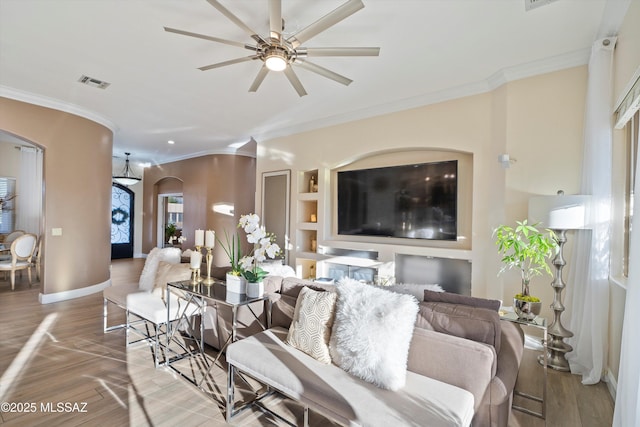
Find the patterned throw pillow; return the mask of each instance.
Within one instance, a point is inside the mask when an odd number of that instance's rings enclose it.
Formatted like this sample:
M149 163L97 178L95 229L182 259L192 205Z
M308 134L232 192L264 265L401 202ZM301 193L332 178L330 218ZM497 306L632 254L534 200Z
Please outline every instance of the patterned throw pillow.
M293 320L287 338L287 343L325 364L331 363L328 345L334 316L334 311L337 294L332 292L315 291L305 286L301 290L296 303Z

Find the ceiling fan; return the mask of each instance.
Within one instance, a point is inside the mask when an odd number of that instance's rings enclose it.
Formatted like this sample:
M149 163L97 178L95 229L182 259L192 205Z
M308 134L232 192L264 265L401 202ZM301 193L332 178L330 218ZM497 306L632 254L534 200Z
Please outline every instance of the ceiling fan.
M203 71L230 65L259 59L263 64L248 91L256 92L269 71L283 72L300 97L307 94L304 88L293 69L293 65L300 67L345 85L349 85L353 80L308 61L307 57L369 56L378 56L380 47L326 47L322 48L302 47L302 44L365 7L361 0L349 0L318 20L287 38L283 37L284 22L282 15L282 7L281 0L269 0L269 21L270 31L268 37L262 37L216 0L206 0L210 4L231 21L243 30L254 40L254 44L249 44L167 27L164 27L165 31L238 47L252 51L251 55L205 66L198 68Z

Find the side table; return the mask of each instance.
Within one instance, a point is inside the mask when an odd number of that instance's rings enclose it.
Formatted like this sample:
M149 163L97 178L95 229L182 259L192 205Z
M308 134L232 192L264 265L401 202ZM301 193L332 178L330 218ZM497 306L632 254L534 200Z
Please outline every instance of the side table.
M513 395L515 395L541 403L541 412L536 412L531 410L517 405L512 405L513 409L544 419L546 418L547 383L548 355L548 346L547 325L546 318L538 316L532 320L523 319L518 317L517 313L500 310L500 319L524 326L542 330L543 334L542 344L543 348L543 354L539 359L543 367L543 386L542 397L535 396L515 390Z

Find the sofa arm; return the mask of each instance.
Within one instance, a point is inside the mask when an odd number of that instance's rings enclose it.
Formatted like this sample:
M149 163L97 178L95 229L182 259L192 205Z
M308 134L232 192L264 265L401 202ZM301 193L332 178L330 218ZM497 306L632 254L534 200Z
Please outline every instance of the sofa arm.
M419 328L415 328L410 348L407 366L408 370L464 389L474 394L474 409L478 409L485 393L496 371L496 354L494 348L488 345L446 334Z

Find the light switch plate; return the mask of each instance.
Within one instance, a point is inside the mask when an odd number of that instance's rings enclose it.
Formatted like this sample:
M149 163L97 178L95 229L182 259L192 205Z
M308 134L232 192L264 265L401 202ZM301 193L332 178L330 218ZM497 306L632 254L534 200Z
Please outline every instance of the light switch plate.
M62 228L52 228L51 231L51 235L54 236L62 236Z

